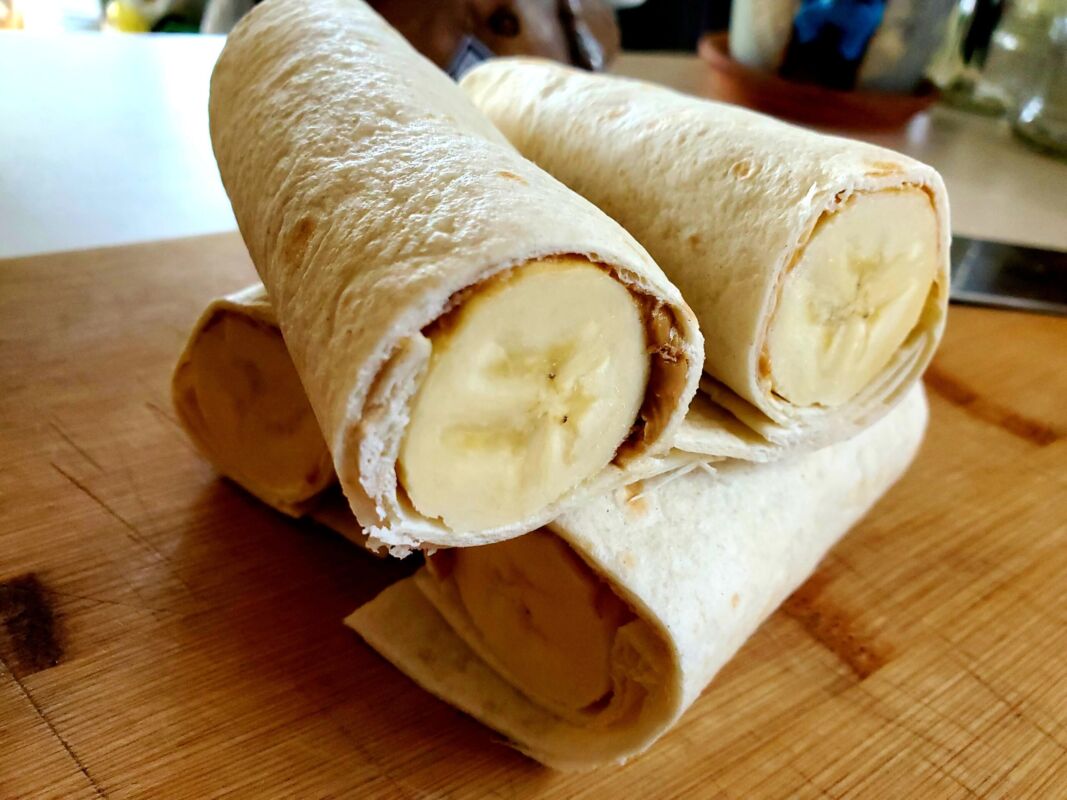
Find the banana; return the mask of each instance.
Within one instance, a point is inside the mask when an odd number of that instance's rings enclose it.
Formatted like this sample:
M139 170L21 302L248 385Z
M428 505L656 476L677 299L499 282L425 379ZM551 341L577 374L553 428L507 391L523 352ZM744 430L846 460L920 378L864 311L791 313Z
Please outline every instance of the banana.
M430 363L413 403L398 460L398 476L409 501L422 515L440 519L454 530L488 529L533 514L609 464L635 424L646 393L650 369L646 325L638 303L625 286L602 269L579 257L558 257L525 264L477 288L429 332L432 345Z
M278 328L239 314L221 313L199 333L189 353L188 378L183 378L179 409L200 443L220 470L272 504L292 506L316 494L332 482L333 470L331 457Z
M451 575L463 604L482 641L512 682L531 698L551 708L579 711L605 698L612 689L611 656L617 630L634 615L617 595L558 537L542 530L502 543L448 551L453 560Z
M822 219L782 284L777 307L768 330L766 352L772 391L794 404L834 406L848 402L882 370L918 322L934 281L939 261L938 221L928 194L917 188L855 194L840 209Z

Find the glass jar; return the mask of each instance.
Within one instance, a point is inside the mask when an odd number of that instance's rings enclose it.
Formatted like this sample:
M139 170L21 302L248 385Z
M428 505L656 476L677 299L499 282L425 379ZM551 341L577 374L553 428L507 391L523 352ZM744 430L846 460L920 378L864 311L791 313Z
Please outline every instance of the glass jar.
M1067 158L1067 8L1057 14L1050 25L1048 45L1042 71L1030 94L1021 102L1017 117L1013 123L1013 130L1023 140L1037 149Z

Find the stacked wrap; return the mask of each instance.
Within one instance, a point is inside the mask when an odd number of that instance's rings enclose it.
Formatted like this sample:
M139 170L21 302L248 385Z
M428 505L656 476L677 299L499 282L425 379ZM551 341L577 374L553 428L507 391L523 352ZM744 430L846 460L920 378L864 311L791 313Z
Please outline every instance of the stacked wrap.
M248 250L273 303L284 339L329 449L338 478L357 518L375 540L401 551L424 544L475 544L512 537L544 524L579 497L623 482L635 462L665 453L699 379L701 338L690 310L650 257L618 224L517 154L450 80L360 1L310 5L266 3L245 17L230 36L211 78L210 133L222 177ZM444 326L491 292L554 259L578 260L597 268L630 294L647 330L650 365L639 411L616 441L603 442L607 457L538 505L495 517L487 527L452 527L436 514L421 513L398 479L397 463L421 385L435 367L430 326Z
M555 709L549 701L533 699L500 662L516 643L502 642L490 647L448 578L434 579L425 569L391 587L350 616L348 624L421 686L508 736L517 747L543 763L563 770L584 769L625 759L647 748L676 721L751 633L808 576L828 550L903 473L919 446L926 422L926 402L920 388L914 387L900 406L867 431L842 443L768 464L731 461L717 467L715 474L695 469L645 496L637 509L608 495L586 504L549 525L549 531L564 541L608 590L628 607L611 645L611 688L606 696L581 709ZM539 638L537 607L540 587L528 581L539 570L527 561L529 627L516 634ZM598 612L612 614L602 592L590 592ZM588 638L571 652L577 665L592 642ZM561 617L582 613L581 605L558 609ZM514 547L509 542L475 550Z
M506 61L479 67L463 86L521 152L602 206L634 232L640 245L602 213L526 161L437 73L358 0L326 0L309 8L268 0L243 20L225 49L212 82L212 137L239 224L264 285L212 302L198 322L174 373L174 401L186 430L220 471L286 514L309 514L363 545L427 549L426 565L349 616L347 624L418 684L498 730L526 754L559 769L584 769L631 758L667 731L745 640L904 471L921 443L928 410L917 380L942 334L947 293L947 203L936 172L892 152L809 133L753 115L633 82L589 77L538 62ZM495 528L461 529L417 512L403 487L402 455L454 329L530 275L550 286L575 265L639 309L651 365L637 419L607 465L532 513ZM707 336L706 350L690 309L641 246L652 252L692 305ZM339 482L370 540L335 499ZM521 319L533 338L542 337L544 319ZM579 360L583 370L603 373L605 363Z
M460 85L519 151L616 218L647 248L695 311L705 338L703 389L675 446L697 452L761 459L778 457L785 448L819 446L848 437L885 414L922 374L939 342L946 318L949 283L949 214L944 182L933 168L895 152L858 141L818 134L730 105L700 100L647 83L585 73L534 58L487 61L467 74ZM714 408L725 409L758 436L732 442ZM850 238L844 246L831 241L836 234Z
M217 470L269 505L289 515L298 516L312 508L314 500L336 481L330 454L278 328L274 311L261 284L213 301L202 314L180 357L172 378L172 400L180 420L192 440Z

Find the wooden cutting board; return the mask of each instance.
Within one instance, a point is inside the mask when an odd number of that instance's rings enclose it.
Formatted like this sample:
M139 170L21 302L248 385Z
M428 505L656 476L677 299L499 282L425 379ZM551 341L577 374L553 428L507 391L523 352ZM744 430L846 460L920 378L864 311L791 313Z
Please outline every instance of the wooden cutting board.
M934 417L926 444L910 473L834 551L804 587L764 625L670 734L630 765L575 776L552 773L504 746L492 732L419 690L340 624L343 617L415 564L376 560L321 528L284 519L213 475L179 430L168 399L169 372L195 316L209 298L251 282L254 274L236 234L0 262L0 797L375 797L396 798L675 797L1065 797L1067 781L1067 320L1005 312L954 308L946 341L927 379Z

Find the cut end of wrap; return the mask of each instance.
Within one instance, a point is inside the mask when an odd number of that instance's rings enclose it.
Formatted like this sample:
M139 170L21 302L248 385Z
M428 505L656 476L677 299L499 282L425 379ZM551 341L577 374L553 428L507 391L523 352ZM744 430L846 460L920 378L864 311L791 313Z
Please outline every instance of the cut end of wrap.
M761 362L770 391L793 405L835 408L851 401L878 376L921 325L926 307L942 302L937 283L942 256L937 212L928 193L918 186L908 186L873 192L857 192L820 217L806 243L797 251L780 284Z
M673 429L680 423L699 374L699 363L693 358L695 327L670 305L624 282L613 268L576 254L537 258L499 273L451 298L441 315L421 331L428 352L403 416L395 414L396 400L385 397L395 381L378 380L367 407L394 407L395 477L392 487L357 477L366 496L379 495L374 537L392 547L475 545L510 538L542 525L599 483L620 481L631 463L667 450ZM391 452L384 434L355 445L370 455L365 442L376 442L377 453ZM362 460L380 466L381 458L367 456Z
M261 318L255 299L237 296L213 303L198 323L172 377L172 393L177 415L192 439L220 472L280 511L295 516L304 512L335 479L332 460L282 338L271 317Z

